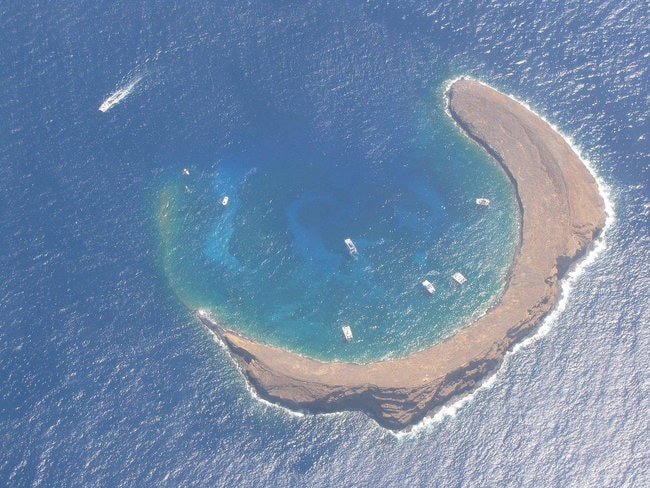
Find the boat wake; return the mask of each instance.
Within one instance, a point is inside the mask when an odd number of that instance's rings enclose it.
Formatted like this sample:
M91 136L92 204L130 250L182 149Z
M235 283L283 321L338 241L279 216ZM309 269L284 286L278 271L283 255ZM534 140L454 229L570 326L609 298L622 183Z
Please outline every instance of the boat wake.
M118 89L107 98L103 102L100 106L98 110L102 112L106 112L119 103L132 93L138 83L142 80L143 76L142 75L138 75L125 85Z

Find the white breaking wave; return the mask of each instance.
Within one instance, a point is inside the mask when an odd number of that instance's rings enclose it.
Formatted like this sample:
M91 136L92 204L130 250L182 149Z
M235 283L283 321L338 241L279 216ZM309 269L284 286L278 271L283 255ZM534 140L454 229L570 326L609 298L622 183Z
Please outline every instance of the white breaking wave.
M107 98L103 102L99 107L98 110L102 112L106 112L119 103L132 93L138 83L142 80L143 76L142 75L138 75L125 85L121 87L114 92Z
M278 410L292 417L305 417L304 413L299 411L290 409L279 404L271 402L259 396L256 390L250 383L246 377L243 370L237 362L238 361L232 361L244 380L245 386L251 397L267 407L270 407ZM226 352L230 354L229 348L220 336L212 330L206 327L205 328L212 336L214 341L222 347ZM205 317L216 322L216 321L208 309L199 309L196 314L200 317Z

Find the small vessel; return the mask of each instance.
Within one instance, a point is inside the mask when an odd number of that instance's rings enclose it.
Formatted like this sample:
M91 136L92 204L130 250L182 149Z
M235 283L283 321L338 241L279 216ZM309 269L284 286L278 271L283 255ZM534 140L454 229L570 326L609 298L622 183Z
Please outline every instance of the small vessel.
M489 206L490 202L489 198L481 197L476 199L476 205L485 207Z
M186 175L190 175L190 172L188 168L184 168L183 170L183 174Z
M229 197L228 196L224 196L221 201L221 203L224 207L225 206L227 205L229 201Z
M125 98L134 90L135 86L139 83L143 76L139 76L134 79L129 83L125 86L117 90L106 99L99 107L99 111L106 112Z
M342 326L342 331L344 339L349 342L350 341L354 338L353 337L352 330L350 326L344 325L346 326Z
M421 283L423 287L429 294L433 294L435 292L435 288L431 282L427 280L425 280Z
M346 237L345 241L344 241L347 247L349 252L352 257L358 257L358 251L355 245L351 239Z
M467 280L465 276L459 272L457 272L452 275L452 279L458 283L460 285L464 284Z

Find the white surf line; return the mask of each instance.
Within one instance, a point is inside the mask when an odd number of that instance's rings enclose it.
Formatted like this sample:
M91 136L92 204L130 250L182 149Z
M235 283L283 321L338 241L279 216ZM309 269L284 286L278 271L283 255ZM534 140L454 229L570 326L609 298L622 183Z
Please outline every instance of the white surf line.
M398 439L411 438L435 426L448 418L455 418L461 409L472 401L478 392L491 389L495 385L508 364L511 356L546 336L557 323L557 319L565 309L576 281L584 272L608 247L606 238L615 220L616 215L614 203L611 197L611 189L595 171L590 161L582 156L580 148L574 144L573 140L565 135L554 125L531 109L529 105L508 94L507 96L521 104L553 128L565 141L571 148L582 162L596 181L599 192L604 202L606 217L605 225L598 239L592 244L592 248L580 261L573 265L572 270L560 281L560 298L554 308L545 318L534 335L513 346L512 350L507 352L499 369L476 389L452 404L443 407L431 417L426 417L407 432L390 432ZM445 85L445 95L453 82L462 78L470 78L461 76L454 79ZM479 81L474 80L491 88L491 86Z
M290 409L279 404L272 402L260 397L252 385L251 385L237 361L232 361L232 356L227 345L219 335L209 328L202 324L207 331L212 335L213 339L227 354L230 359L232 364L234 364L244 382L246 389L252 398L267 407L271 407L280 411L291 417L296 417L301 418L305 416L305 413L300 411ZM207 309L202 308L197 310L197 315L205 317L209 320L218 323Z
M362 411L342 410L342 411L314 413L291 409L280 404L262 398L248 380L237 361L231 361L237 369L244 383L246 389L252 398L266 407L274 409L290 417L298 418L302 418L308 415L316 415L326 417L345 417L351 413L363 413ZM212 335L213 339L228 355L232 360L232 356L227 345L219 335L207 327L203 327ZM216 322L209 310L202 308L197 310L197 314L208 318L208 319Z

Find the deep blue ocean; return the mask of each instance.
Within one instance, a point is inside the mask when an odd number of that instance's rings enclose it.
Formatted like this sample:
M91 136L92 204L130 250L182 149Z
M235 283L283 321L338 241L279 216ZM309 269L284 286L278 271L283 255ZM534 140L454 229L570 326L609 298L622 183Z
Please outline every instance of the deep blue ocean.
M650 486L650 239L648 234L650 210L650 8L645 1L393 2L308 1L143 3L135 2L7 2L0 7L0 351L0 486L516 486ZM406 354L444 338L497 301L517 241L516 205L507 179L488 157L461 135L445 112L445 84L461 74L475 77L525 102L571 140L600 181L611 212L603 241L565 284L563 301L535 337L509 355L499 373L478 392L420 424L411 433L395 435L357 412L315 416L293 413L257 399L223 348L194 318L192 309L205 308L244 334L319 358L366 361ZM139 79L129 94L104 113L97 109L109 96ZM353 238L360 256L351 260L343 240ZM344 343L340 326L352 325L356 340ZM427 297L419 282L432 280L437 293ZM449 277L459 270L469 281L460 288ZM478 210L473 200L489 196L491 207Z

